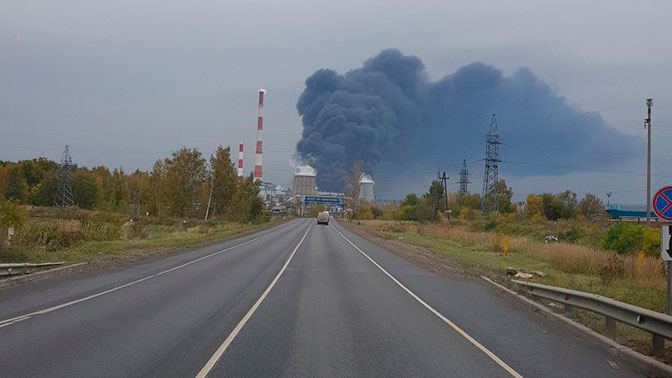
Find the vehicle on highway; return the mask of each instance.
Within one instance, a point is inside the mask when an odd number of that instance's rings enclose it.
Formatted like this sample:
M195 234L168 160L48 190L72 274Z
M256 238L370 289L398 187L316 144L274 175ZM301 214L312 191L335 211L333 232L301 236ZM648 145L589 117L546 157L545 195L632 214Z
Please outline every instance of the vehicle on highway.
M330 215L328 211L322 211L318 213L317 220L317 224L319 225L321 224L328 225L330 219Z

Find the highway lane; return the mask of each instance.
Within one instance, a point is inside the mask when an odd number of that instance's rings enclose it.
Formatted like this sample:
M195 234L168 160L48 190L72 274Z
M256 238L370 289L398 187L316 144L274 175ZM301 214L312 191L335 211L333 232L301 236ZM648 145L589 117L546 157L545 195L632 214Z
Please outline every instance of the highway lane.
M590 377L629 377L638 375L626 370L614 370L609 363L610 356L556 325L547 323L479 282L431 274L337 226L314 228L281 279L226 351L208 376L221 377L267 376L282 377L312 377L317 376L344 377L365 376L380 377L497 376ZM449 326L411 295L426 300L429 307L455 321L466 337ZM507 370L469 340L471 336L490 353L512 369ZM410 294L383 272L380 267L409 289Z
M0 377L181 377L194 376L220 342L222 336L230 331L266 287L310 224L307 220L298 220L272 230L260 232L264 236L247 244L104 295L0 328ZM110 274L114 277L75 279L66 280L62 304L72 300L74 288L92 281L117 282L116 287L148 277L257 237L252 236L181 256ZM21 303L24 307L33 310L39 306L30 306L15 297L23 295L42 297L33 293L30 285L1 293L0 307L6 312L8 303ZM123 275L124 279L118 283L117 275ZM80 291L90 294L85 286ZM108 290L110 285L104 285L100 288Z
M540 318L478 281L433 275L337 226L318 226L304 218L247 237L131 268L102 274L76 275L0 291L0 375L11 377L149 377L193 377L207 366L207 377L296 376L478 376L619 377L638 376L625 369L615 370L608 363L610 356L558 326ZM129 286L12 324L1 321L124 286ZM221 356L208 365L228 337L231 341ZM445 320L454 322L454 329Z

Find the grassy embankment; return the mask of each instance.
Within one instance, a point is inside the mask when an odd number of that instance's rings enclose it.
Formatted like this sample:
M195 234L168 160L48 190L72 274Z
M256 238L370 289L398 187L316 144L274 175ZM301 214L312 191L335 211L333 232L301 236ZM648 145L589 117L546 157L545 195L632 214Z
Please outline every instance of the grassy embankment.
M646 256L620 255L591 246L574 244L564 242L547 244L532 236L510 235L508 257L502 254L503 235L493 232L471 231L467 225L452 225L420 224L413 222L385 221L374 220L370 221L355 221L354 226L386 238L395 239L421 247L434 253L438 259L448 259L469 266L480 267L485 275L500 282L506 282L506 268L510 266L524 272L541 271L546 275L542 278L534 278L535 282L594 293L659 312L663 311L665 300L665 277L662 263L658 258ZM614 336L618 342L624 343L644 353L650 353L650 334L619 324ZM604 332L604 317L580 310L571 313L573 318L600 332ZM597 230L585 234L586 244L594 244L595 234ZM668 347L665 361L672 362L672 347Z
M0 262L51 262L56 261L79 262L91 262L107 258L131 257L156 252L170 248L186 246L208 241L223 239L272 224L279 223L279 219L264 224L242 224L233 222L188 220L148 217L132 217L120 214L74 209L66 211L52 208L34 208L27 208L27 218L25 224L18 230L9 248L0 248Z

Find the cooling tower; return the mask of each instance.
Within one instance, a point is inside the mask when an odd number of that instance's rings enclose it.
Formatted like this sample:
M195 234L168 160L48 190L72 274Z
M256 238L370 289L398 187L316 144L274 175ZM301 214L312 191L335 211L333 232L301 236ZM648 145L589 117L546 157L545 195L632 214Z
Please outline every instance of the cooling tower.
M360 179L359 186L359 200L367 202L375 202L374 185L375 183L369 175L363 174Z
M298 175L298 174L294 176L294 184L293 189L294 195L316 195L316 179L314 175Z

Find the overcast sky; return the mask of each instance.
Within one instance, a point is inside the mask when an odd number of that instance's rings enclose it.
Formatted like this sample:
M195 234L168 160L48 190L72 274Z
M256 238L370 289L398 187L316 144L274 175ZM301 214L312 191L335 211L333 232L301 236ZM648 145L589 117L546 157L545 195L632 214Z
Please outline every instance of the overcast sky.
M672 143L672 50L670 46L672 1L472 1L466 2L428 1L399 2L383 1L106 1L0 1L0 160L16 160L44 156L58 161L65 144L70 144L74 161L81 165L150 169L154 161L183 146L196 147L207 156L220 144L235 146L243 140L246 150L246 174L252 169L256 119L256 91L266 87L264 178L288 186L293 176L289 162L302 131L295 104L304 87L304 79L323 66L345 73L385 48L395 48L422 58L432 79L439 78L477 60L501 68L507 75L524 65L584 110L599 112L611 126L633 135L633 142L644 136L645 99L654 97L654 188L672 181L672 153L666 144ZM644 204L646 177L622 172L645 172L645 155L618 171L574 174L561 177L531 177L510 179L517 200L532 192L571 190L581 193L614 191L613 202ZM471 164L473 191L480 191L483 163ZM458 169L452 161L439 163L454 178ZM480 157L485 145L473 145ZM500 166L500 176L506 178L506 164ZM539 146L539 162L543 162L543 146ZM586 155L586 169L594 156ZM505 124L499 124L505 140Z

